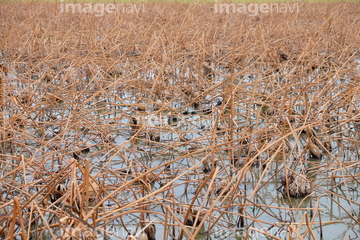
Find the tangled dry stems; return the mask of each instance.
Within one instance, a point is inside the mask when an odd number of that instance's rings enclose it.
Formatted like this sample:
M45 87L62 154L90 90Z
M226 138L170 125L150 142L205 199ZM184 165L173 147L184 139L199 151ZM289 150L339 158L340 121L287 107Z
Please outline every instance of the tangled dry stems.
M341 187L347 190L359 184L359 62L359 3L315 4L301 3L297 14L265 14L254 17L236 14L214 14L211 4L146 4L144 14L110 14L100 18L84 14L60 14L58 5L51 3L2 3L1 14L1 134L1 237L9 239L30 236L36 240L43 236L84 239L94 237L95 230L105 236L121 239L126 236L114 235L108 228L117 222L131 234L123 218L135 214L142 222L146 212L158 217L157 225L164 226L163 239L194 238L202 229L185 227L189 216L210 235L213 228L218 225L230 229L238 225L258 232L261 224L276 227L298 237L314 236L313 226L320 213L319 207L306 209L316 212L309 218L306 211L298 224L293 218L289 224L276 217L277 222L262 222L247 207L257 207L265 215L274 207L257 203L258 192L274 178L301 173L295 182L304 181L305 192L318 203L321 195L333 199L334 195L349 202L352 210L359 204L346 194L340 196L335 190ZM359 223L353 212L343 209L355 225ZM229 213L239 218L238 222L227 221L224 216ZM187 211L180 216L176 211L185 204ZM298 190L300 186L287 183L285 187ZM315 162L308 157L324 157L323 161ZM251 178L251 190L244 188ZM264 229L263 234L276 239ZM175 192L180 186L184 193ZM330 190L327 183L332 181Z

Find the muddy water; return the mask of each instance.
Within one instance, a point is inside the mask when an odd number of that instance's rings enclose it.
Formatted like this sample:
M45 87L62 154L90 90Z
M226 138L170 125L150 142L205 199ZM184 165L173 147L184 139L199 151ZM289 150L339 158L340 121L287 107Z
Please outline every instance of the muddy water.
M175 102L172 107L181 110L177 112L163 111L155 113L156 106L152 104L144 111L134 110L131 105L136 103L136 91L132 94L122 92L118 100L108 96L100 96L87 104L88 109L80 114L78 127L64 128L66 122L79 108L60 103L52 109L43 108L47 115L52 115L53 121L49 117L37 118L36 114L28 114L36 121L42 123L43 129L29 124L21 128L31 136L22 143L28 151L15 146L7 154L22 154L27 158L36 157L41 161L49 172L54 172L69 161L72 155L64 152L73 152L76 147L90 146L90 152L81 156L89 158L94 168L92 175L108 169L114 170L125 169L141 171L159 166L174 159L180 158L167 168L163 166L156 170L164 184L181 175L172 185L172 190L163 192L174 196L170 197L159 194L150 208L152 212L151 217L157 228L157 239L171 239L170 235L164 235L163 215L167 213L157 201L173 209L180 204L190 204L198 191L194 204L208 210L218 196L214 194L218 185L222 179L232 179L234 187L244 168L230 166L230 153L226 150L229 137L223 130L229 123L228 116L218 109L217 103L225 100L221 97L205 96L199 106L186 106L181 101ZM348 175L358 176L359 171L355 162L359 160L358 126L349 124L344 132L333 134L343 140L341 145L338 141L331 141L333 149L330 155L325 155L321 160L307 159L300 165L296 156L299 150L291 149L284 160L281 154L273 158L274 152L260 154L259 163L249 169L238 185L227 197L219 198L213 209L211 220L207 220L197 236L198 239L241 239L246 236L250 239L266 239L266 236L274 236L283 239L287 238L290 223L295 227L302 223L299 234L308 231L305 222L306 215L312 221L311 230L318 240L321 230L324 239L343 239L347 237L357 239L360 227L350 217L359 215L358 179L341 182L350 179ZM305 199L289 199L277 190L280 186L279 179L283 172L284 164L296 172L306 169L308 178L312 180L313 194ZM235 122L238 130L250 123L254 126L254 138L262 135L255 130L269 128L266 119L261 119L255 114L256 104L246 104L237 103ZM217 161L217 174L212 189L210 182L205 184L203 189L198 189L209 173L205 173L201 161L209 155ZM133 193L132 189L127 188L114 198L122 204L130 203L141 196L140 192ZM125 239L128 233L117 218L106 226L107 231ZM124 214L123 220L128 230L135 233L139 217L138 213ZM137 132L128 125L133 117L146 126L134 140L130 140ZM108 176L103 181L110 186L121 186L126 180ZM245 218L243 228L239 225L239 206L245 203L246 207L244 211ZM289 136L289 142L292 147L299 144L302 149L305 145L305 140L297 142ZM341 168L336 164L340 162L354 162L353 167ZM239 139L245 136L237 130L232 139ZM114 201L106 201L105 205L111 208L117 206ZM158 180L153 186L152 191L162 188ZM207 149L192 155L184 155L194 150ZM250 84L256 78L248 77L243 81ZM234 146L236 155L240 147L237 142ZM33 181L33 175L29 174L27 181ZM179 235L179 228L175 227L175 236ZM48 155L55 149L62 152ZM110 234L109 239L118 239ZM208 148L216 144L222 146ZM131 160L136 166L131 167ZM333 183L330 177L336 178ZM140 187L132 186L139 191ZM188 231L194 231L189 226ZM271 141L278 139L274 136ZM172 228L166 232L173 232ZM297 110L301 111L301 105ZM57 137L63 132L63 136Z

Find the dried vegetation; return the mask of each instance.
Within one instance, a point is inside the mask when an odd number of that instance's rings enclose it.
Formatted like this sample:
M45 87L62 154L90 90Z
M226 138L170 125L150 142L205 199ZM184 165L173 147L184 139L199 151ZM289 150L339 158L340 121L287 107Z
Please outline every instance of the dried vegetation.
M0 45L1 163L0 239L95 239L96 234L106 239L146 238L156 230L157 239L206 238L217 234L216 229L221 228L224 237L242 230L249 238L254 232L278 240L280 233L295 239L315 239L322 231L322 224L333 226L346 222L349 231L357 232L359 221L359 198L356 194L359 184L360 73L358 49L360 45L360 3L335 3L329 4L299 3L299 13L261 14L255 17L242 14L214 14L213 4L191 4L147 3L142 14L108 14L100 18L90 14L60 14L57 3L27 3L0 3ZM341 220L320 219L329 209L320 203L323 198L340 207ZM300 197L304 201L309 200L305 208L294 200Z

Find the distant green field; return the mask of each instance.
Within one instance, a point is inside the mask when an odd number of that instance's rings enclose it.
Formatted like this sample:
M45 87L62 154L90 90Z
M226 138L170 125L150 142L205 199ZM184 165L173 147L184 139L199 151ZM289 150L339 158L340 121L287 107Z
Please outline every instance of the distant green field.
M65 2L72 3L77 2L82 3L80 2L87 3L102 3L100 2L107 3L113 2L117 3L138 2L145 2L143 3L149 2L176 3L189 3L193 2L202 3L227 2L238 3L256 3L279 2L317 2L322 3L345 2L359 2L359 0L3 0L1 1L2 3L9 2L58 2L67 3Z

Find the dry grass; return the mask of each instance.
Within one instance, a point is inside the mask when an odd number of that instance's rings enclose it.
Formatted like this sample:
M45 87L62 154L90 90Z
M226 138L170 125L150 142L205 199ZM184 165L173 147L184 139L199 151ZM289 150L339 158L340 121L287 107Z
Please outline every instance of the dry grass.
M327 198L340 207L352 226L359 224L359 199L352 199L350 192L359 186L359 156L360 100L359 89L360 3L335 3L329 4L299 3L299 14L261 14L254 18L243 14L214 14L212 4L176 4L148 3L141 14L107 14L103 17L83 14L59 14L59 5L52 3L1 3L0 43L1 163L0 235L2 239L41 239L45 236L52 239L93 239L95 233L102 234L104 239L125 239L127 234L112 231L112 226L119 226L130 234L136 234L133 228L138 221L138 238L147 213L151 215L151 222L165 231L157 231L157 239L193 239L201 232L206 237L212 235L217 227L230 230L241 228L249 235L252 230L278 240L278 234L265 231L273 228L295 239L315 239L315 230L319 227L322 198ZM262 189L280 179L295 178L306 185L306 193L300 204L289 196L289 182L285 180L283 194L274 194L273 200L260 195ZM275 215L279 209L286 212L301 211L301 220L285 220ZM261 215L270 215L274 221L261 220ZM283 206L275 207L271 203L284 200ZM309 199L311 203L302 208L302 203ZM337 224L323 219L322 224Z

